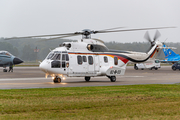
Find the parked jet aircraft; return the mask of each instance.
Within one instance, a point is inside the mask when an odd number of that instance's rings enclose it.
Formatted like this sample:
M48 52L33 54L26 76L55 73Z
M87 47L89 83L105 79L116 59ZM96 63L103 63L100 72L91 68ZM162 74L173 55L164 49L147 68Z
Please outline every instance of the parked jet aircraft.
M10 68L14 65L19 64L23 62L22 60L14 56L8 52L6 51L0 51L0 67L1 67L5 68L3 70L3 72L7 72L6 66L7 68L9 65ZM8 69L10 70L12 69Z
M172 47L171 49L166 46L164 43L163 47L164 47L163 51L165 56L165 60L160 61L166 63L175 63L179 61L180 59L180 55L175 53L172 49L171 51ZM166 49L164 48L168 48L169 49Z

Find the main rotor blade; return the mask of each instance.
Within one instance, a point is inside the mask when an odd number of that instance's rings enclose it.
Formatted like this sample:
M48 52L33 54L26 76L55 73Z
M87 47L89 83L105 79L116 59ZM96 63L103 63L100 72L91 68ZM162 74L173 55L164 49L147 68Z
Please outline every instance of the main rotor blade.
M156 41L161 35L159 31L157 30L156 32L153 40Z
M46 39L40 41L45 41L57 39L66 38L67 37L78 36L79 34L75 35L70 35L57 37Z
M134 31L147 30L160 29L173 28L177 28L173 26L174 27L164 27L150 28L146 28L136 29L132 29L120 30L106 31L95 31L95 33L93 34L100 33L104 33L117 32L121 32L130 31Z
M80 33L75 32L77 33L70 33L62 34L58 34L44 35L31 36L19 37L5 38L5 40L15 39L28 38L40 37L44 37L57 36L62 36L67 35L71 36L79 34L78 35L82 34L79 32Z
M104 33L119 32L134 31L147 30L156 29L160 29L173 28L177 28L175 27L164 27L152 28L148 28L134 29L119 30L110 30L113 29L117 29L121 27L116 27L118 28L112 28L108 30L109 29L107 29L100 31L87 31L89 32L88 34L92 34L93 32L93 34L100 33ZM5 40L16 39L27 38L40 37L44 37L57 36L64 37L62 36L66 36L70 37L68 36L79 35L87 35L84 33L88 32L86 31L84 32L85 31L81 32L76 32L72 33L58 34L44 35L31 36L19 37L5 38Z
M114 28L105 29L101 30L96 30L99 31L107 31L117 29L126 28L124 27L116 27Z

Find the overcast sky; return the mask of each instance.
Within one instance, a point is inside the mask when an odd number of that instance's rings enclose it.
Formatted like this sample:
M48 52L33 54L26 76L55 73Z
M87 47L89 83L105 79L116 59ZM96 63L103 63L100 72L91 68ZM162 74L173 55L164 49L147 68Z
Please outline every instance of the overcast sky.
M79 31L86 29L98 30L111 28L118 27L126 27L126 29L137 28L158 27L171 26L175 26L178 28L159 30L161 34L161 38L158 39L163 42L167 38L168 38L167 42L180 42L180 0L0 0L0 37L7 37L37 35L51 34L64 33L69 33ZM146 31L137 31L133 32L129 32L113 33L92 35L92 38L97 38L101 39L106 42L110 41L125 42L141 42L145 41L143 37ZM155 30L149 30L152 39L154 35ZM82 37L80 36L78 37L73 37L68 39L77 39Z

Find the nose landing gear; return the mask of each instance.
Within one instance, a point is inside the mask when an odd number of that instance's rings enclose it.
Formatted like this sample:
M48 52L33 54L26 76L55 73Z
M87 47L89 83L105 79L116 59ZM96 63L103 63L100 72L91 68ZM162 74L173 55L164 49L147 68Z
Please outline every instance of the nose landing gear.
M57 76L53 79L54 84L55 83L61 83L61 78Z

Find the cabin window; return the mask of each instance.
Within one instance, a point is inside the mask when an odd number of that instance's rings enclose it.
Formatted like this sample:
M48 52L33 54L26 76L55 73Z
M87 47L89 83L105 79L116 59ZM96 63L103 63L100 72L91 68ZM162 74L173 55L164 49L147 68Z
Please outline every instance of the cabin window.
M77 56L77 61L79 65L82 65L82 57L81 56Z
M87 62L87 60L86 56L83 56L83 62Z
M90 66L91 65L93 64L93 57L92 56L88 56L88 60Z
M114 57L114 64L117 65L118 65L118 58L116 57Z
M107 56L104 56L104 62L107 63L108 61L108 60Z

